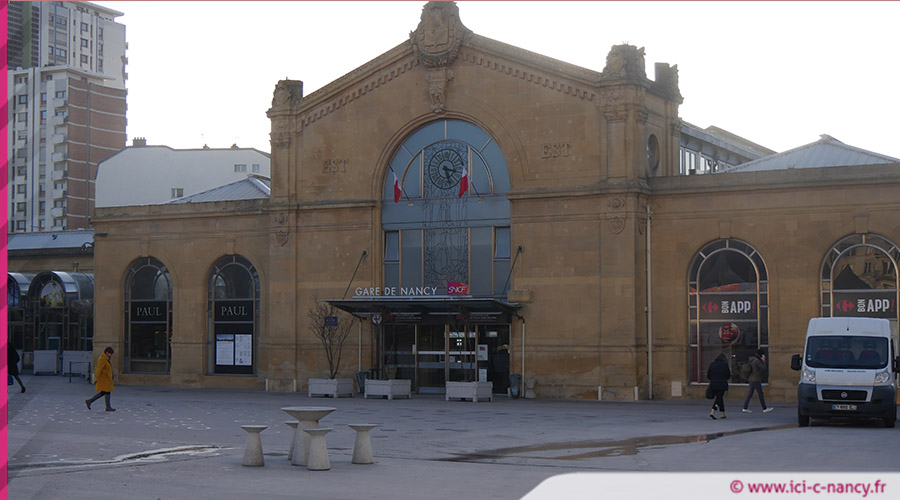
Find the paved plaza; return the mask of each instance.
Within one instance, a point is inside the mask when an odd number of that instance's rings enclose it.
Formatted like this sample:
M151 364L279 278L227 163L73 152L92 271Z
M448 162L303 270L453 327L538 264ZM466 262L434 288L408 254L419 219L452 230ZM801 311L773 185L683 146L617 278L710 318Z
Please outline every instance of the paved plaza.
M713 472L717 471L898 472L900 461L900 429L885 429L878 423L817 423L809 428L797 428L795 406L777 403L772 413L740 413L743 387L732 388L728 420L710 420L706 401L602 402L495 398L493 402L445 401L442 396L416 396L409 399L309 398L303 393L268 393L261 391L118 386L111 397L116 412L104 412L102 398L88 411L83 401L94 393L92 385L78 378L24 375L27 393L18 393L18 386L9 386L8 416L9 498L16 499L352 499L421 499L426 498L519 499L549 477L572 472ZM326 436L331 471L311 471L290 464L287 456L292 434L282 407L311 405L337 408L319 423L334 430ZM348 424L377 423L371 434L375 465L351 464L355 434ZM246 436L241 424L267 425L261 436L265 467L241 466Z

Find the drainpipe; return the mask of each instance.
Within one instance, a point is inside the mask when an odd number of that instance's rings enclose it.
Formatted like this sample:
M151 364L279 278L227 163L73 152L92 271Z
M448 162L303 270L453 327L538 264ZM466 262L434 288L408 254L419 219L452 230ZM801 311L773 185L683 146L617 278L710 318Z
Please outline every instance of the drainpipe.
M525 327L525 318L520 315L516 312L515 315L522 323L521 328L521 336L522 340L521 344L521 371L522 375L521 378L520 397L524 398L525 382L525 332L526 328Z
M653 400L653 391L652 387L653 381L652 335L652 306L651 283L651 219L652 213L648 202L647 209L646 234L646 277L647 327L648 369L648 399Z

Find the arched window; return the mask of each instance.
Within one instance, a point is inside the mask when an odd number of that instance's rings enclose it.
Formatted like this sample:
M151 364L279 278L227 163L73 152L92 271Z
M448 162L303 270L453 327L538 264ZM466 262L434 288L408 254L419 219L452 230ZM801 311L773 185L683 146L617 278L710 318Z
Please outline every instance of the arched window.
M72 273L57 271L45 271L34 276L27 286L26 317L32 317L34 331L33 348L37 350L90 350L92 346L93 318L93 274Z
M210 340L209 344L208 369L211 374L254 374L256 365L256 339L259 314L260 288L259 276L255 268L248 259L238 255L228 255L218 259L210 273L208 287L208 315Z
M169 273L165 265L154 257L145 257L133 262L126 273L125 282L125 323L127 331L125 341L125 369L130 372L147 373L168 373L171 365L172 285Z
M897 331L898 311L898 262L900 262L900 250L897 245L881 236L870 234L854 234L839 241L831 248L823 260L821 276L821 309L823 317L836 316L851 316L885 318L892 321L894 331Z
M384 286L396 288L435 287L442 296L451 282L468 285L472 296L502 296L507 291L510 260L510 207L506 194L509 190L509 176L502 152L490 135L475 125L458 120L439 120L423 126L412 133L396 151L385 174L382 213L384 236Z
M768 286L766 266L760 254L747 243L733 239L725 239L712 242L703 247L690 264L688 284L690 365L692 383L707 383L706 369L719 353L724 352L729 358L734 383L739 381L740 368L757 349L768 349Z

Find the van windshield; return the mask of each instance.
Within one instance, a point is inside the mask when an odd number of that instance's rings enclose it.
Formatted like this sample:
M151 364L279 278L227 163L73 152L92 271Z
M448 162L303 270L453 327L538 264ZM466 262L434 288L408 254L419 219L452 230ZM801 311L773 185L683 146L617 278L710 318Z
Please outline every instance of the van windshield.
M815 368L840 368L877 369L886 367L888 362L888 343L886 338L845 335L836 335L834 336L814 336L808 338L805 354L807 366Z

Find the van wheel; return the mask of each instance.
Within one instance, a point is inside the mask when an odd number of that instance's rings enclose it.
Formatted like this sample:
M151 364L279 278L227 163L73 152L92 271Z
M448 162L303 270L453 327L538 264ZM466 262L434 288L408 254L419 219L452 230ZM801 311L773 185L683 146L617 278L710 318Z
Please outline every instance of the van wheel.
M808 427L810 424L810 417L806 415L801 414L799 410L798 411L798 426L801 427Z
M894 428L895 426L896 421L896 417L892 417L894 418L888 418L884 419L883 423L885 428Z

